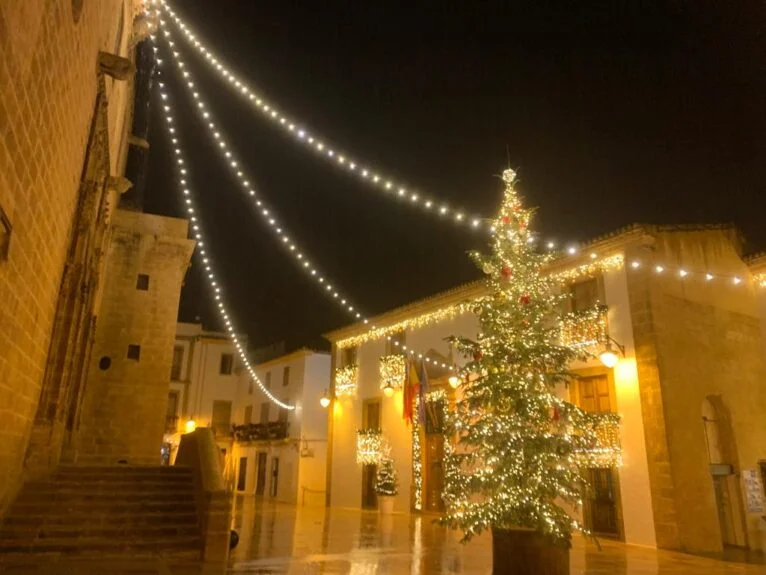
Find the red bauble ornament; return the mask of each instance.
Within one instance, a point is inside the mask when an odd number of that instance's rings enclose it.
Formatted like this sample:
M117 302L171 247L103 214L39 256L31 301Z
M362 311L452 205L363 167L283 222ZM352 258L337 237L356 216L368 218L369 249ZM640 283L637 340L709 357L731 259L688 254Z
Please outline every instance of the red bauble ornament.
M554 406L553 408L552 417L553 421L559 421L560 417L560 414L558 406Z
M473 353L473 357L474 361L479 361L482 359L483 355L481 351L476 351Z
M504 216L502 219L503 224L509 224L510 222L511 221L509 216Z
M502 269L501 274L502 272L503 277L508 278L512 277L513 273L513 269L508 266L504 266Z
M529 295L530 294L523 294L520 298L521 303L525 304L525 305L530 303L531 299Z

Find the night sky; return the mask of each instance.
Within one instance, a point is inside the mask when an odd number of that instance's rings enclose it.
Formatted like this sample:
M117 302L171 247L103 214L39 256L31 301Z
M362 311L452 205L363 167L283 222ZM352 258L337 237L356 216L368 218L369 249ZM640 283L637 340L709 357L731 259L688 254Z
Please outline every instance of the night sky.
M537 230L562 240L584 240L631 223L736 223L745 234L748 252L766 249L766 161L766 4L761 1L569 2L546 9L541 1L380 2L297 0L179 0L170 3L219 58L287 114L324 140L415 189L490 216L501 198L500 172L509 164L519 172L520 188L530 204L539 207ZM257 189L310 258L368 314L378 313L479 277L464 252L485 245L486 238L397 203L299 145L226 86L187 44L177 43L212 112ZM285 339L288 348L321 343L320 334L350 321L283 252L214 150L173 69L166 67L163 78L170 86L204 230L236 324L257 347ZM181 216L166 135L154 113L146 211ZM218 325L195 258L182 295L181 320L200 318L210 328Z

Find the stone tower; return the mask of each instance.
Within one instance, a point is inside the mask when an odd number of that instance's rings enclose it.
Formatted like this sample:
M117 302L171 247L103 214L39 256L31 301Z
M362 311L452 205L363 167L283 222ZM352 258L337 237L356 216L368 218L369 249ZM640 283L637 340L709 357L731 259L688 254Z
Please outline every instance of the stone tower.
M129 463L159 463L169 385L180 291L194 246L194 240L187 239L188 221L127 210L117 210L112 229L100 310L89 364L83 403L74 426L77 430L72 452L66 454L67 458L76 462Z

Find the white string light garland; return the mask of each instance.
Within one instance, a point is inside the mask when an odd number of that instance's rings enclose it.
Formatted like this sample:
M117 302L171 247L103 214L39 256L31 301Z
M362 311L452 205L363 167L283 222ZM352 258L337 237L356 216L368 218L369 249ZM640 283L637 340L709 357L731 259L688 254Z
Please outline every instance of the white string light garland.
M372 169L364 166L349 156L334 149L326 143L327 139L314 137L292 120L280 113L276 107L268 102L229 70L212 51L203 44L165 0L158 0L187 39L204 57L221 76L270 120L295 137L295 140L309 146L335 165L357 175L363 180L374 185L385 192L390 192L389 196L402 200L411 205L422 208L427 212L450 218L457 224L469 224L470 228L477 229L486 227L490 232L495 232L487 220L479 216L469 216L462 211L435 199L429 199L416 192L412 192ZM738 276L715 274L707 272L691 272L682 267L671 267L656 265L653 270L659 274L667 272L675 273L682 279L695 276L708 281L715 279L729 280L733 285L739 285L743 280ZM570 243L562 252L562 256L577 256L582 249L575 243ZM558 248L557 242L549 240L542 243L547 250L554 250ZM642 265L641 260L635 260L630 264L635 267ZM755 283L761 287L766 287L766 279ZM594 260L598 255L590 254Z
M183 80L193 98L209 132L215 140L226 163L237 178L245 193L253 199L259 213L279 239L281 244L291 253L301 267L307 271L325 293L329 294L346 311L356 320L369 325L369 319L365 317L344 297L334 288L332 283L321 274L302 253L295 242L277 222L274 213L258 197L225 140L216 129L216 124L211 121L211 114L195 87L191 74L185 69L185 65L174 45L170 32L163 28L163 33L175 58ZM656 265L649 268L656 274L676 275L680 279L696 277L710 281L714 279L726 279L736 286L743 282L739 276L719 276L706 272L691 272L682 267ZM448 369L453 369L450 365L436 361L386 335L386 339L390 341L404 353ZM579 254L580 248L574 245L565 250L568 255L575 256ZM636 269L644 265L640 260L634 259L629 264L632 269ZM596 252L589 253L589 259L595 263L601 258ZM377 330L377 326L372 325L368 328L370 332ZM547 246L552 249L554 245Z
M226 164L237 180L245 194L254 201L258 213L266 222L269 228L275 235L279 242L296 261L315 281L318 287L356 320L367 325L369 321L350 301L350 299L342 295L337 289L302 252L298 245L277 222L275 213L262 201L244 172L235 155L213 121L212 116L195 85L191 73L185 69L185 65L174 45L171 34L164 26L165 21L161 19L162 32L182 77L182 82L188 89L202 118L203 122L214 141ZM390 341L404 353L446 369L453 369L450 365L435 360L387 336ZM377 326L371 325L369 329L374 330ZM187 198L186 201L190 206L191 200ZM163 92L163 101L167 97Z
M356 176L392 197L398 199L403 203L419 208L438 217L450 220L459 225L465 225L472 229L491 229L490 225L482 216L468 214L464 211L436 198L430 198L415 191L372 168L361 163L349 155L334 148L329 144L327 139L313 135L295 120L290 119L283 114L272 104L236 76L207 48L197 38L181 18L162 0L163 7L192 45L198 50L220 75L224 78L259 111L268 119L294 137L295 141L302 143L336 166Z
M370 320L365 317L336 290L299 250L297 246L277 223L273 213L264 204L260 199L255 199L259 214L265 219L284 245L293 255L299 263L338 303L358 321L368 324ZM214 58L211 52L204 48L188 30L186 26L164 2L166 9L189 39L224 76L261 109L291 132L295 131L294 125L261 100L244 85ZM227 163L237 176L239 182L248 195L255 198L256 194L241 170L238 163L211 121L205 121L206 125L217 142L219 148ZM691 272L684 268L659 265L650 267L655 274L674 274L680 279L694 277L703 278L707 282L717 279L726 279L733 285L740 285L743 280L738 276L723 276L706 272ZM397 341L389 335L385 337L403 352L444 368L452 369L452 366L433 360ZM169 32L164 29L164 34L170 45L173 55L177 58L182 77L190 91L194 88L194 83L179 54L173 47ZM328 157L336 157L340 165L345 165L353 171L357 165L328 148L327 153ZM192 95L197 102L197 107L204 120L209 120L210 114L195 90ZM565 253L570 256L579 255L580 247L570 244ZM645 265L639 260L632 260L629 265L633 270ZM298 129L299 139L311 144L314 138L299 136L306 132ZM596 260L600 257L595 252L590 254L590 259ZM549 249L555 249L555 243L549 242L545 245ZM431 202L424 200L426 209L431 207ZM455 221L461 222L465 219L460 215ZM322 151L324 146L320 141L318 150ZM377 184L378 178L373 175L372 181ZM378 328L373 325L368 328L372 331ZM477 218L473 227L480 226ZM360 171L366 178L364 167ZM390 189L386 181L383 187ZM766 286L765 282L759 282L760 286ZM449 210L441 209L445 215Z
M187 171L179 136L175 127L172 111L164 84L159 81L159 90L161 101L161 108L171 141L183 204L190 220L194 238L197 240L198 254L203 266L206 280L214 296L217 310L225 325L230 339L237 351L240 358L252 379L272 402L287 410L294 410L295 406L282 402L271 393L259 379L246 354L246 349L240 342L230 316L223 301L223 292L212 266L211 257L206 248L200 222L192 198L191 190L187 181ZM157 62L161 67L162 61L157 58Z

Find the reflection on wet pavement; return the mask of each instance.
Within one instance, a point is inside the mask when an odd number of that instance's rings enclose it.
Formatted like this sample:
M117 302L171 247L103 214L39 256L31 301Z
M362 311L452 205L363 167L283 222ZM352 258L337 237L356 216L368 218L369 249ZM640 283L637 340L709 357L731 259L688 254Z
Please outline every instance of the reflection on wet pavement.
M381 516L375 512L290 506L270 503L248 496L238 496L235 503L235 527L240 535L240 542L230 558L229 573L268 574L337 574L367 575L402 574L415 575L446 574L491 574L491 537L482 536L465 545L460 544L458 534L434 523L434 516L403 515ZM571 574L593 575L706 574L766 574L766 566L738 564L675 553L624 545L609 541L601 541L601 551L591 542L576 537L571 555Z

